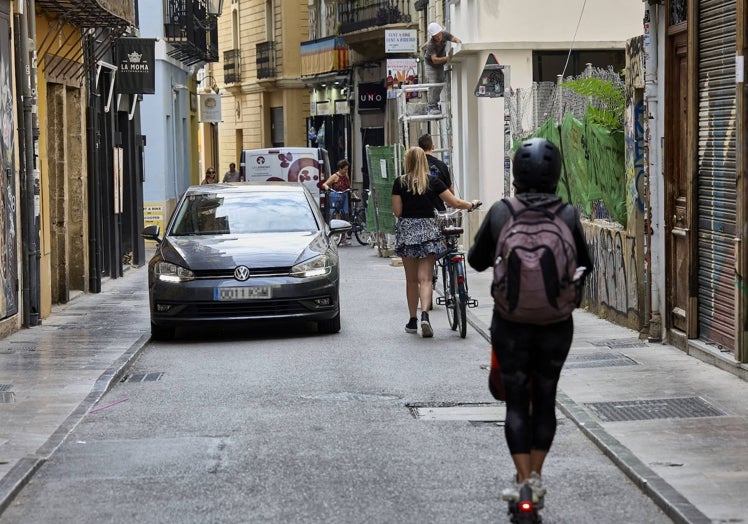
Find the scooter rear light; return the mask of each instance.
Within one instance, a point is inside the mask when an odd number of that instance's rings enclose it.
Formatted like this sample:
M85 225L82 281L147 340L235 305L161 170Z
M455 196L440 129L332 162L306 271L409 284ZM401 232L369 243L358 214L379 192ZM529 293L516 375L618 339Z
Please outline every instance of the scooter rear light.
M519 504L519 508L520 512L527 513L532 512L533 510L533 506L531 502L527 501L524 501Z

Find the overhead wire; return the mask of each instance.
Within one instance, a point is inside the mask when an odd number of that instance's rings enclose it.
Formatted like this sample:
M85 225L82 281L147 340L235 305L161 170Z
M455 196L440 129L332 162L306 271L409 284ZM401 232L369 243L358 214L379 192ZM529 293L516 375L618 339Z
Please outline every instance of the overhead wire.
M562 72L561 77L564 78L576 40L579 27L580 27L587 1L588 0L584 0L575 31L572 40L571 44L564 67Z

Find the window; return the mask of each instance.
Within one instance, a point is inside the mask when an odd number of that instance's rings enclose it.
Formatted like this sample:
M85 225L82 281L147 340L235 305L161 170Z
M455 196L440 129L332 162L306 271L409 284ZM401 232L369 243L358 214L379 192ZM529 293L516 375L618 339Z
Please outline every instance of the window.
M568 51L533 51L533 82L557 82L557 76L563 73L565 77L576 76L584 72L587 63L591 63L593 67L606 68L611 65L615 71L622 71L625 67L625 50L580 50L572 51L570 57ZM564 73L564 68L568 56L568 64Z

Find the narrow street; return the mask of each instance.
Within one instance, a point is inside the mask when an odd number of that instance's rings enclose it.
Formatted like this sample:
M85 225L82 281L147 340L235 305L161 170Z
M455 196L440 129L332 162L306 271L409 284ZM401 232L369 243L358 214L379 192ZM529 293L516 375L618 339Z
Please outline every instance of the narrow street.
M339 335L319 336L313 326L267 325L245 330L221 330L210 334L185 332L172 343L150 343L127 372L128 379L111 389L0 516L2 524L29 522L197 522L506 522L505 507L497 497L513 475L499 422L501 409L486 390L488 351L486 340L470 327L466 340L448 329L444 312L438 309L431 315L436 337L430 340L404 333L405 309L403 271L368 248L356 246L341 249L343 328ZM544 475L548 489L544 522L571 523L627 522L638 523L671 522L656 506L567 419L560 415L557 439ZM469 407L495 411L494 421L447 420ZM440 416L438 407L455 407Z

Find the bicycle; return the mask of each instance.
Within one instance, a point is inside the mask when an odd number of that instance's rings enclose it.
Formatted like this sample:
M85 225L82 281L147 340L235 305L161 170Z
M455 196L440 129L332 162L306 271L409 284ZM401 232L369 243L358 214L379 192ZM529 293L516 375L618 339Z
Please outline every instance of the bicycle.
M435 300L437 304L446 306L448 322L452 330L458 330L461 338L466 338L467 328L466 308L478 307L478 300L469 297L468 282L465 264L465 253L459 249L458 242L459 236L463 233L461 209L442 211L435 211L438 223L446 241L448 252L437 260L437 265L441 267L443 290L443 295Z
M351 231L360 245L369 245L372 241L375 235L366 229L366 224L367 220L366 213L369 194L370 190L366 189L363 194L363 198L358 197L355 192L351 194L351 222L352 226Z
M349 221L352 227L348 234L338 236L338 244L342 245L345 238L350 234L354 235L359 244L364 245L368 245L372 240L374 235L366 229L366 212L369 190L365 190L364 196L363 200L349 189L340 192L329 189L330 194L343 194L345 198L350 198L350 212L347 216L342 214L342 199L337 199L327 198L330 203L330 217L341 218Z

